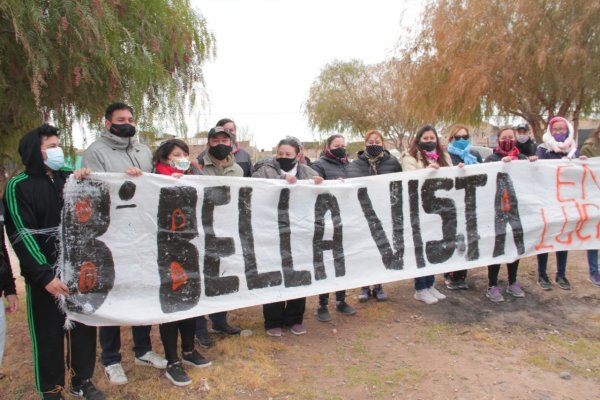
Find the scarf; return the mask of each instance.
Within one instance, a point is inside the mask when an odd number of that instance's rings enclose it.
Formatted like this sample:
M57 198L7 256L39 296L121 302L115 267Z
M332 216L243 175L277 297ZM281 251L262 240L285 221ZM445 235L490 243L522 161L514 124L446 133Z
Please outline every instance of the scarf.
M427 161L428 164L437 163L438 159L439 159L439 155L436 150L430 152L424 151L426 150L421 150L421 152L423 156Z
M377 175L378 173L378 167L383 157L375 156L377 157L371 157L365 152L366 157L365 157L369 164L370 171L370 175Z
M465 165L471 165L479 163L476 157L470 153L471 147L471 142L462 150L454 146L454 142L453 141L448 144L447 149L449 153L458 156L462 160Z
M568 158L572 158L575 154L577 150L577 144L574 138L574 129L571 123L565 119L561 117L554 117L549 123L546 131L543 136L543 141L547 149L553 152L558 153L564 153ZM557 142L554 138L551 133L551 127L554 120L560 120L564 122L567 126L568 130L568 135L567 139L563 142Z
M516 145L515 145L512 150L511 150L507 152L502 149L498 146L494 151L496 153L500 154L503 158L507 156L509 156L514 160L518 160L520 152Z

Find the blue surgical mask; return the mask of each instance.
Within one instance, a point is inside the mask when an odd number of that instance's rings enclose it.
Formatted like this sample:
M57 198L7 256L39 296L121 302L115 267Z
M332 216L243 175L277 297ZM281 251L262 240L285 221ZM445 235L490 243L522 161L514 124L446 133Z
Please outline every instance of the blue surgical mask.
M466 139L462 139L455 139L453 142L453 146L458 149L463 150L469 145L469 141Z
M54 148L49 148L45 150L47 157L46 161L44 159L44 164L49 168L55 171L59 170L64 166L65 162L63 150L59 146Z

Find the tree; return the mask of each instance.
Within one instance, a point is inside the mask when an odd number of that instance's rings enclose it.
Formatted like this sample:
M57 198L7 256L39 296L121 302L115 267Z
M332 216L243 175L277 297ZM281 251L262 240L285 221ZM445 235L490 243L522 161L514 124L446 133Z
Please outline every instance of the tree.
M70 146L72 142L71 129L74 120L93 125L102 121L104 110L109 102L124 100L134 107L137 118L145 123L140 129L149 129L154 119L167 118L180 128L184 122L185 105L196 103L196 90L203 85L202 64L215 54L214 36L208 32L204 18L191 9L188 0L100 0L78 1L62 0L44 1L22 0L2 0L0 4L0 118L0 145L2 149L0 156L0 179L6 178L6 167L13 159L17 141L24 132L45 121L50 121L64 129L64 145Z
M403 105L406 95L405 76L400 60L393 59L379 64L365 65L361 60L335 61L325 66L310 88L308 98L304 106L311 127L326 132L346 132L354 136L362 136L368 129L378 129L388 138L394 141L397 148L402 149L406 132L414 130L416 122L406 111Z
M497 115L509 115L521 117L529 123L539 141L549 119L556 115L572 118L576 126L580 117L590 114L599 106L600 96L600 3L583 0L509 0L500 2L489 0L443 0L429 4L423 14L420 32L410 47L402 49L401 53L410 74L409 90L413 94L406 104L414 115L423 120L476 123L486 116Z

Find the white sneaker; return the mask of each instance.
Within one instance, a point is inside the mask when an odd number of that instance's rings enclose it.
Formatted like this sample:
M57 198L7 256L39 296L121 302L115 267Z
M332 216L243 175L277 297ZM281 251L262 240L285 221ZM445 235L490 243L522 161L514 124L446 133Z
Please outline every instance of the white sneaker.
M110 383L114 385L124 385L128 383L127 377L120 363L116 363L105 367L105 373Z
M425 302L427 304L434 304L438 302L438 299L433 296L428 289L424 289L420 290L417 290L414 295L414 297L416 300Z
M446 299L446 295L445 295L440 292L433 286L427 289L430 294L438 300L441 300Z
M166 369L168 364L167 360L159 355L152 351L149 351L140 357L135 357L135 365L150 366L160 369Z

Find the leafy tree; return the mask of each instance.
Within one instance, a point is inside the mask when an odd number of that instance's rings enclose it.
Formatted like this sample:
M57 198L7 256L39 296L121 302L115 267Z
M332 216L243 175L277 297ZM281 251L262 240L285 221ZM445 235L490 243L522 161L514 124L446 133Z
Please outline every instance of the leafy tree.
M214 37L207 29L205 19L191 8L188 0L88 0L80 1L62 0L44 1L22 0L1 0L0 5L0 119L3 123L0 127L0 179L6 178L6 166L13 162L17 141L24 132L45 121L50 121L64 129L64 145L71 146L71 128L74 121L95 125L101 121L105 108L109 102L123 100L133 105L138 120L146 122L140 129L149 129L154 119L165 118L181 128L186 104L195 104L197 89L203 85L202 64L215 54Z
M410 47L402 49L401 53L410 73L409 98L407 105L414 115L423 120L478 123L487 115L509 115L521 117L529 123L539 141L548 120L556 115L572 118L576 126L580 117L591 114L598 107L600 96L600 2L585 0L442 0L428 4L423 14L420 32Z
M400 60L394 60L366 66L361 60L335 61L325 66L310 88L308 98L304 106L311 127L326 132L347 132L355 137L362 136L368 129L378 129L388 138L394 141L397 148L402 149L405 132L413 130L416 124L403 105L405 101L405 76Z

